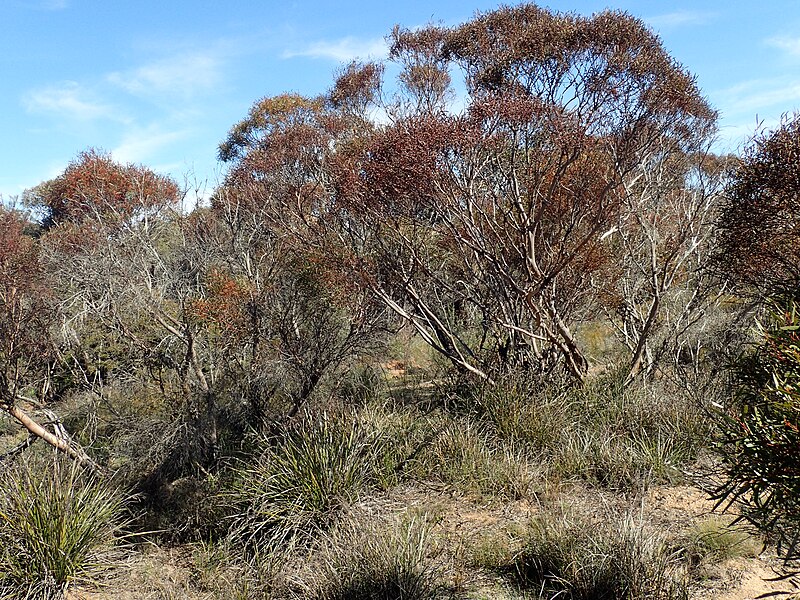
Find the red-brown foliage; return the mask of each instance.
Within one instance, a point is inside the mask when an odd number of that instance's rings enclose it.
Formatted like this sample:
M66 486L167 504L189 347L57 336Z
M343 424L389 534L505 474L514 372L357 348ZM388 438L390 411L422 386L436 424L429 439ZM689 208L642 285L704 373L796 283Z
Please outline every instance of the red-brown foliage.
M101 220L107 224L118 223L145 212L177 203L179 199L178 185L168 177L158 175L146 167L135 165L122 165L112 160L111 156L92 149L81 153L71 162L62 175L39 186L33 191L33 201L47 211L45 226L51 226L66 223L83 223L89 220Z
M52 311L48 301L50 294L40 262L35 240L24 233L27 222L22 216L13 211L2 209L0 213L0 379L0 403L10 405L23 386L31 383L28 376L46 361L53 347L49 331Z
M732 174L732 181L727 190L726 201L718 224L721 234L717 263L722 272L735 282L756 290L769 292L786 290L800 285L800 115L796 115L774 131L765 133L755 139Z

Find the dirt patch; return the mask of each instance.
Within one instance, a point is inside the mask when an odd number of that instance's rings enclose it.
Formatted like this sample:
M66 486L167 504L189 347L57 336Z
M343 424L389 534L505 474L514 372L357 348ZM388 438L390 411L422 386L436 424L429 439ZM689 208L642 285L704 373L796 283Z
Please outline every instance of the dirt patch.
M754 600L758 598L797 598L792 593L798 590L790 580L774 581L780 574L779 568L780 564L772 558L760 557L752 559L734 559L715 566L712 576L705 582L707 585L696 590L692 597L693 599L714 600Z

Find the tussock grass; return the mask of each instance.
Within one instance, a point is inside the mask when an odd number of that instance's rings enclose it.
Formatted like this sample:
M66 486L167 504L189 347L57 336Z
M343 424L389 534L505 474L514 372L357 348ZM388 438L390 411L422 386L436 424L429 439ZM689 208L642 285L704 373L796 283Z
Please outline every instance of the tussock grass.
M264 451L252 461L238 468L234 476L233 488L229 495L235 506L233 535L249 545L268 547L326 528L335 522L337 513L382 479L381 469L386 463L382 458L385 439L353 418L324 414L316 419L305 418L277 439L263 439Z
M688 557L693 564L697 564L712 561L722 561L739 557L746 557L750 558L758 556L762 549L762 544L759 539L747 531L741 526L732 525L730 517L713 516L695 524L686 534L684 543Z
M547 512L532 520L513 562L514 571L522 588L538 592L541 598L580 600L612 599L621 600L685 600L688 596L684 573L678 556L652 532L648 532L634 518L627 516L614 522L596 520L563 512Z
M123 526L124 495L99 477L82 473L76 464L57 458L49 462L25 463L12 467L0 474L0 540L0 596L11 598L59 598L69 585L89 582L115 563L115 549L121 538L120 531Z
M620 374L610 373L591 380L582 388L566 389L535 386L516 375L478 396L474 404L479 417L502 440L548 467L551 477L558 479L582 479L610 489L623 490L640 489L654 482L676 483L682 478L681 466L694 459L698 451L707 444L709 426L704 414L693 402L654 384L624 386Z
M279 550L264 552L257 549L246 559L240 553L241 548L227 540L217 542L209 541L198 544L193 554L193 582L199 591L212 594L214 598L229 600L267 600L271 598L285 598L287 590L285 583L288 554Z
M508 500L526 497L534 494L537 488L536 477L539 473L534 471L525 456L513 450L510 446L496 443L480 424L468 419L453 419L441 432L420 457L421 467L427 478L437 480L468 493Z
M385 441L376 457L381 462L376 470L382 477L383 490L403 481L424 480L440 482L466 493L508 500L528 497L537 491L537 478L541 474L524 454L514 449L512 445L501 442L485 424L463 415L455 415L439 410L423 414L412 407L404 406L392 408L384 404L375 403L364 407L360 413L361 422L373 430Z
M358 414L360 424L381 440L380 450L375 456L379 463L375 467L375 472L378 477L378 484L381 489L387 489L405 480L423 477L425 474L419 463L419 458L438 436L441 429L441 419L430 415L425 415L412 406L393 406L381 401L374 401L362 407Z
M424 519L412 519L394 523L375 521L362 522L361 518L355 517L344 522L328 536L318 563L314 564L313 575L308 574L301 597L317 600L373 600L378 599L433 600L451 597L451 592L446 583L445 566L432 532L432 525Z

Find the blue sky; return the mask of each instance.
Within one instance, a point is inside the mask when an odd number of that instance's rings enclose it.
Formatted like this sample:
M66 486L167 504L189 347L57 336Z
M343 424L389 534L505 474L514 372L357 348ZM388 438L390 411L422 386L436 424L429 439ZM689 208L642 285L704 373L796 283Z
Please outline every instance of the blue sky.
M0 194L8 201L23 190L60 173L79 151L92 147L110 151L118 161L145 164L182 182L187 179L205 186L205 196L218 179L217 145L256 99L286 91L315 95L328 89L337 66L356 57L380 57L385 51L384 37L396 23L409 28L432 22L454 25L499 4L482 0L446 0L393 2L230 0L159 1L83 0L0 0L0 134ZM657 1L607 0L552 0L538 4L557 10L590 14L606 8L623 9L645 20L661 37L668 51L696 75L701 89L721 114L718 150L735 150L754 131L758 120L773 126L782 114L800 109L800 0Z

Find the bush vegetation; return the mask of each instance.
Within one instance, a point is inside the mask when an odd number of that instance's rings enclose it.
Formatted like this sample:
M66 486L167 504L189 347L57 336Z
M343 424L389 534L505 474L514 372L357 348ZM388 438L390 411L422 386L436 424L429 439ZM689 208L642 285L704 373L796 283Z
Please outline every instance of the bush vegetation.
M800 432L797 427L800 409L800 317L798 302L793 295L775 300L773 306L760 330L761 338L758 345L740 357L735 368L736 391L727 409L720 417L723 434L722 449L727 465L724 481L717 493L722 501L742 501L745 517L761 529L774 537L779 549L787 558L800 557L800 471L795 459L800 451Z
M553 598L562 597L574 600L593 600L599 598L673 600L688 598L688 593L683 566L669 546L654 532L646 530L630 516L602 521L584 516L551 512L534 519L524 536L521 548L515 556L513 565L517 576L524 587L538 591L542 597Z
M4 469L0 475L0 488L4 491L0 497L0 595L9 598L60 598L69 586L97 581L99 576L118 562L120 549L125 540L125 495L96 476L83 474L76 464L57 458L46 458Z
M230 497L234 506L234 535L246 542L267 548L285 544L298 535L311 535L318 529L324 530L336 521L337 513L375 486L386 476L378 470L387 466L383 458L386 441L379 435L367 429L357 420L347 419L345 415L324 414L316 418L306 416L275 439L261 439L263 450L255 459L235 469Z
M739 513L776 541L787 558L800 557L798 282L800 117L758 137L739 159L711 154L716 115L687 71L673 60L643 21L611 10L587 18L523 4L482 13L462 25L392 30L387 64L355 61L340 70L329 91L318 97L284 94L259 100L218 148L225 175L207 205L183 210L179 185L143 166L119 164L101 150L82 151L63 173L24 194L30 212L0 207L0 559L0 587L5 595L55 597L96 577L126 531L161 545L191 546L195 578L176 590L242 598L438 598L475 592L484 584L544 598L686 598L692 563L733 553L731 536L700 532L663 540L641 519L609 517L598 496L626 515L662 485L693 482L686 474L702 458L720 475L717 497L737 503ZM487 521L509 534L468 550ZM424 511L429 495L444 504L440 521L408 517ZM581 499L595 510L553 510L563 498ZM40 440L65 460L34 460ZM763 323L752 346L746 322L755 314ZM453 103L455 89L464 89L464 105Z
M369 600L377 598L400 598L412 600L435 600L453 597L444 576L445 566L429 523L412 518L398 523L360 523L346 521L327 537L318 562L314 564L315 572L305 584L308 591L303 596L320 600Z

